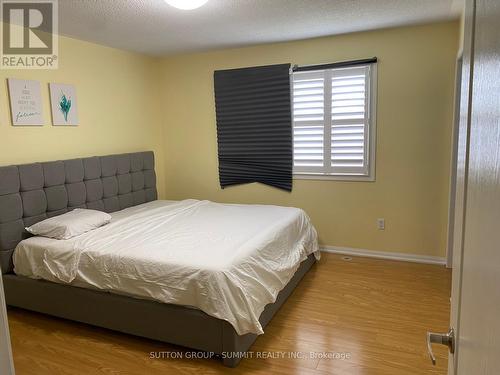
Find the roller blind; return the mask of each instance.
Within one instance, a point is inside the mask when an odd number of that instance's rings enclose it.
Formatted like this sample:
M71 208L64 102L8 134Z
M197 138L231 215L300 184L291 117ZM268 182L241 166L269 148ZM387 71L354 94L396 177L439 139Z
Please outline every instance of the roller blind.
M258 182L289 191L292 189L293 155L291 103L290 64L215 71L214 78L220 184L222 188L238 184Z
M371 111L372 79L372 65L368 64L360 66L293 72L293 125L294 147L294 173L337 175L351 175L368 176L370 168L370 128L372 120Z

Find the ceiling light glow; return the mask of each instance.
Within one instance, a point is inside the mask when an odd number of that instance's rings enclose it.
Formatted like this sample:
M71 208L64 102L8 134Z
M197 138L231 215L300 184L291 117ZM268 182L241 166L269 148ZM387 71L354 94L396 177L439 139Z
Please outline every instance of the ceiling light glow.
M198 8L204 5L208 0L165 0L168 4L176 8L184 10L190 10Z

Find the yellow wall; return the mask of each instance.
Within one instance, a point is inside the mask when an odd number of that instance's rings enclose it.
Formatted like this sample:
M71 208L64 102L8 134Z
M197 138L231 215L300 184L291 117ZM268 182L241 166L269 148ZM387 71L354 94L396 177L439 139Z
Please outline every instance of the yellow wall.
M0 92L0 165L152 149L156 152L159 195L169 199L197 198L225 202L266 203L301 207L308 212L319 232L322 243L327 245L440 256L445 255L451 129L452 121L454 68L459 30L458 22L374 31L300 41L176 56L156 59L64 37L60 38L59 70L0 71L3 88ZM288 62L295 64L311 64L367 57L378 56L377 182L351 182L295 180L293 193L288 193L258 184L245 185L221 190L218 183L216 130L213 91L213 70ZM42 127L11 127L6 81L8 77L41 80L46 125ZM79 127L52 127L50 114L48 82L73 83L77 90L80 123ZM375 220L380 217L386 218L386 231L377 231Z
M452 127L454 71L459 29L458 21L437 24L390 29L300 41L177 56L164 58L162 64L164 99L166 196L170 199L195 198L226 202L262 203L295 206L305 209L311 217L319 232L322 243L328 245L436 256L445 256L448 199L451 131ZM295 180L293 192L289 193L257 184L245 185L221 190L218 181L216 131L213 89L213 70L278 63L311 64L370 57L378 56L378 85L376 182L351 182ZM386 231L377 231L375 220L380 217L386 218Z
M88 156L147 150L154 150L156 155L159 191L162 197L164 189L164 152L160 105L160 88L157 83L158 60L148 57L77 40L65 37L59 37L59 70L0 70L0 79L3 87L0 91L0 165L14 164ZM11 127L10 113L6 78L34 79L41 81L45 127ZM76 86L80 124L78 127L55 127L51 125L48 82L70 83Z

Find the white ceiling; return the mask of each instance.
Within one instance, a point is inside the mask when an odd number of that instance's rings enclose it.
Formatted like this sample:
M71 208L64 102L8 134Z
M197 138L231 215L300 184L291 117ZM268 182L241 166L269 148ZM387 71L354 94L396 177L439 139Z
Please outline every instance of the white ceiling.
M163 55L176 53L300 39L404 25L417 24L459 18L462 0L210 0L201 8L189 11L174 9L162 0L59 0L59 29L61 34L118 48L154 55Z

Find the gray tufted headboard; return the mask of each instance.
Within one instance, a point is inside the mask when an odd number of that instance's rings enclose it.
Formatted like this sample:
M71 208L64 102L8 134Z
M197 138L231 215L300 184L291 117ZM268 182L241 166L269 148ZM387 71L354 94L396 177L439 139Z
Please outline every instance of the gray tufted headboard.
M156 180L153 151L67 160L0 167L0 263L3 273L12 272L12 255L16 245L27 236L24 228L47 218L62 214L76 208L86 208L112 212L157 199Z

